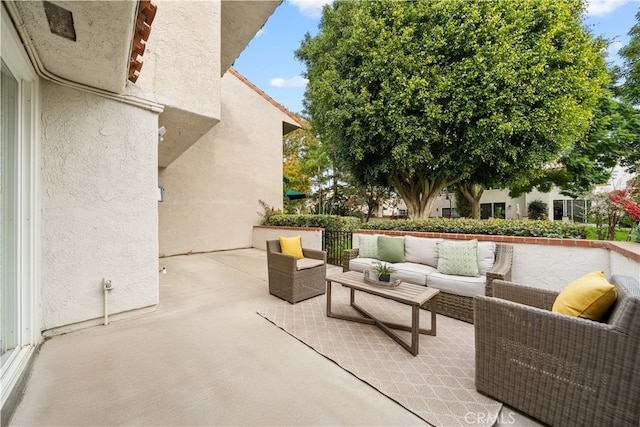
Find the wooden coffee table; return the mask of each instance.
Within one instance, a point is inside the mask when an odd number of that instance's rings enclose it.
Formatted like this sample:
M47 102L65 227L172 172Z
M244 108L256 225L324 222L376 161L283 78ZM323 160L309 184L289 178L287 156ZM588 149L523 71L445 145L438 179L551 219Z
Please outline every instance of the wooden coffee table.
M364 282L363 273L350 271L326 278L327 285L326 300L327 307L326 312L328 317L375 325L388 335L414 356L418 354L419 346L419 334L436 335L436 296L440 290L403 282L396 288L387 288L370 285ZM376 318L357 305L355 301L356 290L402 303L412 307L412 316L411 327L393 323L384 322ZM350 288L350 305L364 317L349 316L333 313L331 309L331 295L332 283L338 283ZM420 329L419 325L420 319L420 306L430 301L431 319L431 329ZM403 330L411 332L411 341L407 342L391 329Z

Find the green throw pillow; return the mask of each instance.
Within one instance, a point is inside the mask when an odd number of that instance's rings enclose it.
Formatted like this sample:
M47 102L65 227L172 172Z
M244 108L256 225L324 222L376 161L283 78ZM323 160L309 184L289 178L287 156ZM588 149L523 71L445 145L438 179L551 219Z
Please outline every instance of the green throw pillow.
M404 251L404 237L394 237L379 235L377 240L378 258L383 261L393 263L398 263L405 262Z
M358 252L358 257L365 258L373 258L378 259L378 247L377 242L378 234L359 234L358 237L359 241Z
M437 243L439 256L437 268L437 271L443 274L474 277L479 277L478 252L477 248L478 240L474 240L459 242L446 241Z

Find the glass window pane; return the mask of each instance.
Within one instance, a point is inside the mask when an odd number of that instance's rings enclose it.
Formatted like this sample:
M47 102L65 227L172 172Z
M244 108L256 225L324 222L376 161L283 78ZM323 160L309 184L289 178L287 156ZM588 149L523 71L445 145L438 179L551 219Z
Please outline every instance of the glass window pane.
M480 215L481 219L487 219L491 217L492 217L493 213L492 212L492 204L490 203L482 203L480 206Z
M1 214L0 237L0 306L1 312L0 345L2 365L6 361L18 342L18 314L19 294L18 290L16 249L17 235L16 215L17 211L16 192L16 150L19 133L18 123L19 117L19 84L2 60L1 73L1 123L0 132L1 136L0 155L0 210Z
M564 213L564 201L562 200L554 200L553 203L553 220L556 221L562 221Z
M494 214L494 218L496 218L505 219L506 211L506 203L495 203L493 204Z

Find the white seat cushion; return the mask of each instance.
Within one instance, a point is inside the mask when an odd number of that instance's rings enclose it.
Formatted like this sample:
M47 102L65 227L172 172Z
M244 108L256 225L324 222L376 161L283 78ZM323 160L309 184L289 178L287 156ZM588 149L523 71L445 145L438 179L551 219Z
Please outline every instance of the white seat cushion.
M436 271L428 276L426 282L428 287L432 287L448 293L462 296L471 297L478 295L485 295L486 281L486 276L475 277L467 276L456 276L443 274Z
M301 270L313 268L319 266L324 265L324 261L312 258L302 258L297 260L296 265L297 270L299 271Z
M366 269L370 269L376 266L372 263L379 263L380 261L374 258L358 258L360 257L350 260L349 265L349 270L353 271L362 272Z
M392 274L393 277L399 278L405 282L426 286L426 281L427 275L431 274L437 270L435 268L427 265L408 262L403 263L394 263L392 265L395 270Z

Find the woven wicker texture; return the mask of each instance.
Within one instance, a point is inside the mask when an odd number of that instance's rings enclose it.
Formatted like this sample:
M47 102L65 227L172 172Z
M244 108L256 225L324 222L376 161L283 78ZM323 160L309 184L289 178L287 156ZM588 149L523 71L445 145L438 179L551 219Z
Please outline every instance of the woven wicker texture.
M565 426L640 426L640 288L637 280L624 276L612 276L611 281L616 287L618 297L607 324L555 313L549 311L557 294L504 281L494 281L494 298L475 296L476 372L476 389L550 425Z
M293 305L282 303L260 311L259 314L392 399L432 425L443 426L491 425L502 407L501 403L476 392L474 384L474 344L473 325L442 316L437 319L437 336L420 335L420 353L416 356L412 356L375 326L326 317L326 297L318 297ZM357 303L381 320L410 325L411 311L408 306L386 299L358 292ZM332 297L333 311L346 315L359 315L349 305L349 290L337 284L333 284ZM428 327L430 323L430 313L421 309L421 327Z
M461 296L441 291L437 297L437 313L473 324L474 318L473 298L464 296ZM486 273L486 295L493 296L492 285L493 280L511 280L511 275L513 252L513 245L496 243L495 262L492 268ZM356 249L345 250L343 257L343 271L349 271L349 262L358 256L359 251L357 247Z
M304 257L322 260L324 264L316 267L298 270L295 256L281 254L280 242L277 240L271 240L266 242L267 246L267 256L269 287L270 293L293 304L306 299L319 295L324 294L326 290L325 280L326 272L326 252L322 251L307 249L303 248Z

